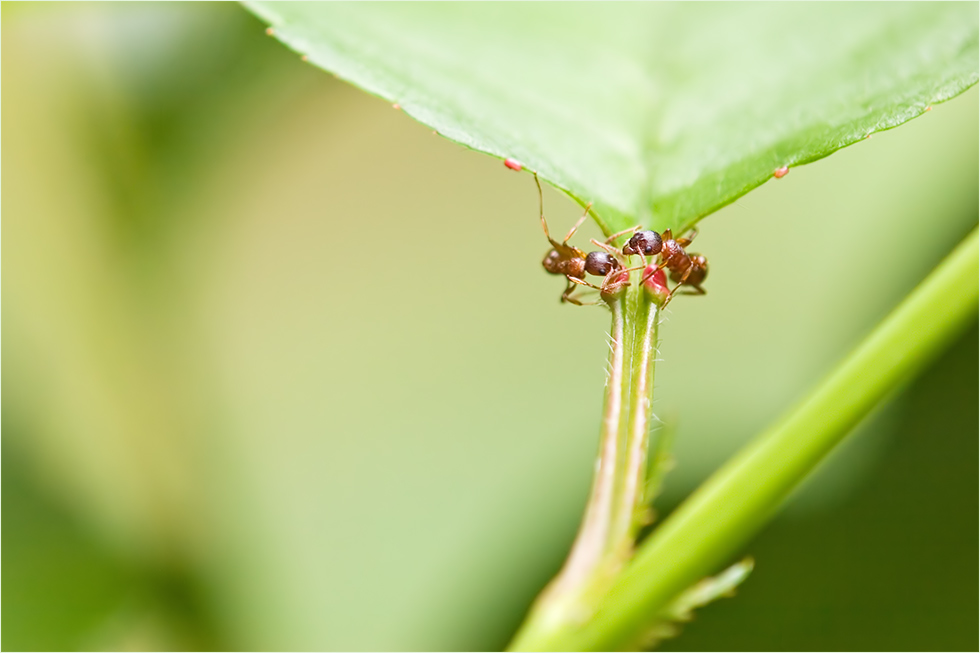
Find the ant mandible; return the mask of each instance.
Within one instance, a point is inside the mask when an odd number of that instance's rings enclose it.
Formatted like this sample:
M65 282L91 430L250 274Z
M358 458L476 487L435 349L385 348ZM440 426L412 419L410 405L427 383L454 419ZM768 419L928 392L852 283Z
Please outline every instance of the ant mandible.
M692 229L688 237L674 238L670 229L666 229L662 236L653 231L638 231L622 249L625 255L639 254L643 257L660 253L660 263L656 269L668 268L671 278L676 284L662 305L666 306L681 286L688 285L695 291L680 294L702 295L707 293L701 286L708 273L708 263L705 256L697 253L688 253L686 250L698 233L696 229Z
M614 290L616 286L622 284L622 274L639 268L624 269L617 256L618 252L609 246L609 242L622 235L633 232L635 228L626 230L613 235L604 244L594 240L590 241L605 250L587 253L567 243L588 216L592 203L587 204L584 213L568 232L562 242L557 242L551 237L543 211L543 194L538 175L534 171L534 178L539 194L540 221L545 234L552 246L541 262L547 273L566 276L568 283L559 301L581 306L583 303L570 295L578 284L605 292ZM585 280L585 274L604 277L602 284L597 286Z

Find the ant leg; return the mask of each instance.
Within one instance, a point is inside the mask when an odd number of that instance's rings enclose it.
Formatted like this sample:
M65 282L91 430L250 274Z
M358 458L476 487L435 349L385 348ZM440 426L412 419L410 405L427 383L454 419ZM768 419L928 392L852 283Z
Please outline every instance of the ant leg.
M681 238L677 238L676 241L678 244L685 248L690 245L699 233L698 229L693 226L686 236Z
M690 295L694 296L701 295L707 295L706 290L705 290L699 286L688 286L691 290L684 292L678 292L677 295Z
M572 227L566 235L563 241L562 240L563 244L566 244L589 215L589 212L592 206L592 203L590 203L585 207L585 212Z
M584 302L575 297L563 295L564 299L562 300L577 306L592 306L601 303L598 301Z
M669 303L674 295L678 290L684 284L693 268L693 266L687 269L683 274L680 279L675 286L673 290L671 290L663 304L662 308L665 308Z
M598 301L590 302L582 302L577 298L570 295L576 289L576 284L571 283L569 279L569 282L564 293L562 294L561 299L562 302L567 302L579 306L589 306L598 304Z
M608 237L605 242L606 244L610 244L616 239L624 235L634 233L642 229L642 226L638 225L635 227L618 232Z
M567 277L569 282L580 285L585 286L597 290L602 290L602 287L593 284L587 281L573 277Z
M620 262L624 262L624 255L614 247L605 243L602 243L594 239L591 239L591 243L599 247L616 258ZM643 264L638 267L633 267L624 271L632 271L641 269L647 265L646 257L639 255ZM625 256L626 265L629 265L629 261L631 260L631 256ZM625 270L620 270L621 272Z
M539 195L539 209L540 221L544 232L547 238L552 245L557 248L560 245L551 238L548 226L544 215L543 206L543 194L541 185L536 170L533 174Z
M614 247L606 243L601 243L595 239L591 239L590 242L595 245L599 247L608 253L609 253L618 259L622 256L622 253Z
M635 271L644 269L647 266L643 265L642 266L638 266L626 268L618 270L618 273L621 274L625 272L628 273Z
M659 264L656 268L652 270L648 273L641 276L640 284L646 283L646 281L653 277L656 272L666 267L667 263L666 261ZM632 268L635 269L642 269L640 268ZM643 268L648 267L647 265Z
M601 292L607 293L614 289L617 289L629 285L630 281L628 276L625 281L619 281L624 270L611 270L604 278L601 287Z
M567 302L579 306L583 306L582 302L575 298L571 296L571 293L574 289L574 285L570 285L562 295L561 298L561 303Z

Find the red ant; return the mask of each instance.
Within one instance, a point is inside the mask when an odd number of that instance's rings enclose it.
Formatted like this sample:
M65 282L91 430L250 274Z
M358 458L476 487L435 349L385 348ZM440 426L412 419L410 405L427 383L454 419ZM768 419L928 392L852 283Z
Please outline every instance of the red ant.
M667 304L682 285L690 286L695 291L680 294L702 295L707 293L701 286L708 273L708 263L706 257L700 254L687 252L685 248L692 243L698 232L693 228L688 237L674 239L669 228L660 235L653 231L640 231L635 233L623 249L623 255L639 255L644 258L646 256L660 254L660 262L656 269L668 268L670 275L670 279L677 284L670 292L663 305Z
M561 243L551 238L543 210L543 194L537 172L534 176L539 194L539 204L541 225L552 247L545 255L542 264L546 271L552 274L564 275L568 281L566 288L561 297L561 302L569 302L580 306L585 304L570 295L578 284L596 289L603 293L611 292L624 284L623 273L628 273L638 268L625 269L618 257L618 251L609 245L612 240L627 233L635 232L636 227L613 235L604 244L594 240L590 241L604 250L587 253L567 243L590 213L592 203L587 204L584 213L568 232ZM601 285L597 286L585 280L585 274L604 277ZM628 283L628 275L624 282Z
M664 301L665 307L681 286L690 286L695 291L680 293L684 295L703 295L708 293L701 285L708 274L708 259L702 254L688 254L685 249L698 234L697 229L692 229L688 237L675 238L668 228L662 236L655 231L637 231L623 247L623 254L630 256L638 254L643 258L660 254L660 263L657 267L658 270L666 268L670 271L670 280L677 284Z
M688 253L685 248L691 243L699 231L693 228L688 237L674 239L669 228L662 235L663 245L661 253L661 259L660 268L666 267L670 273L670 279L677 284L672 291L665 302L665 306L682 285L690 286L694 291L681 293L691 295L703 295L707 293L701 286L708 273L708 262L704 255L696 253Z

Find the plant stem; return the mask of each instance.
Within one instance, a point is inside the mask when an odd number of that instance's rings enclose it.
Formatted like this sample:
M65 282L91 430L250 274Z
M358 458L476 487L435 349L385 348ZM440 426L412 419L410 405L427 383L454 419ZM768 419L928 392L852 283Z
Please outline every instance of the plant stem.
M615 650L639 639L643 632L675 597L729 560L772 515L801 480L893 389L922 369L976 315L978 294L978 235L976 228L944 261L806 400L774 427L757 438L718 471L659 527L641 548L631 565L616 579L593 619L580 629L562 632L556 637L518 642L524 648L563 650Z
M564 569L556 579L557 586L580 585L584 579L597 565L605 553L614 509L613 505L619 456L620 425L624 415L623 400L628 380L624 371L628 363L627 352L626 308L625 295L609 302L612 315L609 367L600 436L600 447L591 494L579 532Z
M632 313L634 332L631 350L631 376L628 427L625 445L625 463L616 500L613 522L610 534L610 551L625 561L631 553L645 500L644 491L648 453L653 382L660 316L659 307L641 286L632 293L635 308Z
M600 599L631 554L644 498L651 398L659 318L658 301L638 284L605 299L612 311L610 370L607 382L599 450L592 490L578 535L563 569L537 600L514 642L548 640L571 628L578 628L594 614ZM628 395L629 404L622 403Z
M589 590L594 586L606 555L614 507L615 494L619 472L621 428L625 418L623 402L630 378L625 374L632 331L627 328L627 294L623 292L606 300L613 316L611 322L609 367L605 390L603 414L600 430L600 444L592 486L581 525L570 553L562 569L536 601L521 631L540 636L558 631L591 613L594 608L594 601L588 602Z

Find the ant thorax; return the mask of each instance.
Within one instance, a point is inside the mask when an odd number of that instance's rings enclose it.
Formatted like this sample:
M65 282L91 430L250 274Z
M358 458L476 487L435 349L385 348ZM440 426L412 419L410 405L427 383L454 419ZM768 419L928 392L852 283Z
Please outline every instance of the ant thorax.
M688 258L685 249L672 238L664 240L661 252L662 260L671 267L676 263L680 263Z

